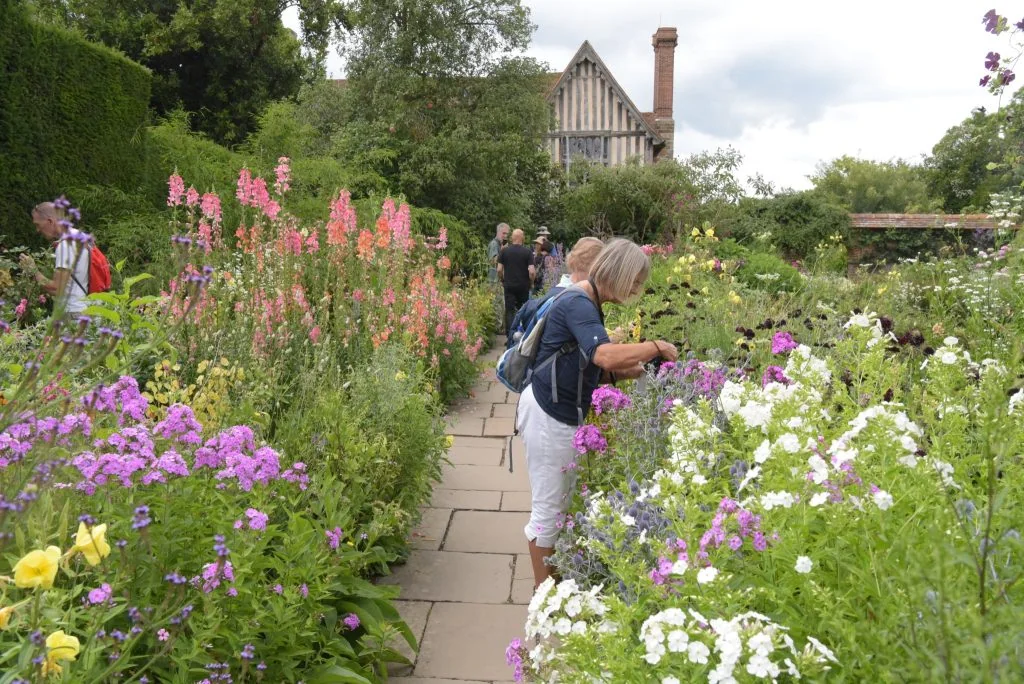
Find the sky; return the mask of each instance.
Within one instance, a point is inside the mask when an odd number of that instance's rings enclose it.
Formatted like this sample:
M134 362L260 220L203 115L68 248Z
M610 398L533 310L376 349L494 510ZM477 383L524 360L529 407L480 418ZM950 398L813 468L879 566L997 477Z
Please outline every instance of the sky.
M744 156L743 177L758 172L780 188L805 189L817 165L846 154L869 159L919 161L950 127L965 119L974 107L998 108L999 100L977 85L988 50L1009 53L1007 40L984 32L981 20L993 0L639 0L525 0L536 28L529 54L561 72L584 40L589 40L624 89L643 112L653 109L653 50L650 37L659 26L676 26L680 35L675 57L674 104L676 157L732 145ZM343 76L344 67L335 53L327 64L331 77ZM1016 6L996 6L997 11L1024 15L1024 2ZM297 29L297 17L286 14L285 23Z

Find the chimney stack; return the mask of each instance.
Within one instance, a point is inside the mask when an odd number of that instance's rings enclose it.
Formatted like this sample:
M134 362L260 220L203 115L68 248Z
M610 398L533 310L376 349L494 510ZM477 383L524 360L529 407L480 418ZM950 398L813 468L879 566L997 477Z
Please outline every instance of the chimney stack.
M665 140L665 144L656 159L669 159L673 158L674 136L673 101L674 87L674 69L675 49L678 43L677 29L673 27L660 27L653 36L652 43L655 54L654 111L657 132Z

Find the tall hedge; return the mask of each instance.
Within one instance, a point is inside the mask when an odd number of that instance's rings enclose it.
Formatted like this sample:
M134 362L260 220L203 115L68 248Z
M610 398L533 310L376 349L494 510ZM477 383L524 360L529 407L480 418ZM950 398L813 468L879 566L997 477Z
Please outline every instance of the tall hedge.
M150 71L109 48L92 43L71 32L32 21L18 0L0 0L0 232L8 246L33 240L35 233L28 214L34 205L62 194L67 188L93 184L113 186L129 192L137 190L145 163L145 151L140 139L146 122L151 84Z

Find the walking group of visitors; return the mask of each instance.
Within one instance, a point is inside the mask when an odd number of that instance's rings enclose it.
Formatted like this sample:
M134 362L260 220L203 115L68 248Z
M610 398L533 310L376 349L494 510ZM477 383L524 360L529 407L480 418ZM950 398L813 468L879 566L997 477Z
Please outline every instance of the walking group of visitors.
M509 242L510 226L502 222L497 227L495 235L488 247L489 281L500 286L504 302L500 312L499 328L503 332L507 331L516 314L532 295L539 298L546 289L553 286L558 275L560 263L558 247L550 240L550 232L545 226L538 229L533 251L525 246L525 232L520 229L512 230Z
M566 257L567 272L542 299L551 303L527 309L535 319L543 309L543 329L538 328L539 340L528 384L520 395L515 427L524 444L531 490L531 516L524 530L528 543L536 587L552 574L547 560L553 553L560 527L559 522L571 503L576 471L571 465L577 457L573 439L590 410L593 392L600 384L641 377L645 364L654 360L677 361L679 352L673 344L662 340L639 343L614 342L605 326L602 306L607 303L623 303L639 295L650 273L650 260L640 247L627 239L613 239L606 244L598 238L586 237L576 243ZM506 328L529 297L530 286L538 278L538 266L533 254L523 244L525 236L522 230L511 231L511 244L502 247L510 226L500 224L489 250L495 278L504 287ZM509 345L519 344L509 333Z

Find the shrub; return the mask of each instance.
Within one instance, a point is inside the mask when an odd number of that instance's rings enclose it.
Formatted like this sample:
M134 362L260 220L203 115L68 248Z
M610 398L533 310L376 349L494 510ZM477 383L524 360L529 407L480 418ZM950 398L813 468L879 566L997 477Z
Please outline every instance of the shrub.
M725 232L743 243L749 243L766 233L770 234L772 242L788 256L803 259L812 254L816 246L837 234L847 238L849 234L849 217L844 210L809 192L782 195L767 199L745 199L741 201L739 215L721 226Z
M775 255L763 253L756 253L749 256L737 271L736 275L739 280L749 287L776 293L781 292L795 293L803 287L803 280L798 270Z
M29 20L21 3L5 0L0 1L0 99L0 224L6 233L21 243L38 240L29 218L30 209L40 202L55 198L68 188L92 183L113 186L128 192L137 192L145 164L145 151L139 137L146 120L152 79L148 70L112 50L89 42L77 34Z

